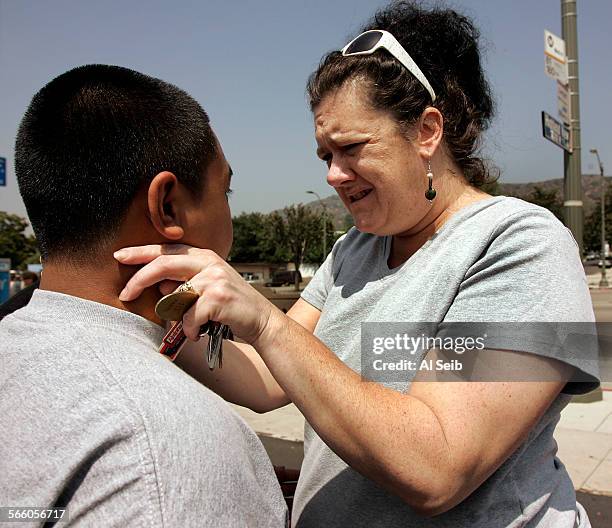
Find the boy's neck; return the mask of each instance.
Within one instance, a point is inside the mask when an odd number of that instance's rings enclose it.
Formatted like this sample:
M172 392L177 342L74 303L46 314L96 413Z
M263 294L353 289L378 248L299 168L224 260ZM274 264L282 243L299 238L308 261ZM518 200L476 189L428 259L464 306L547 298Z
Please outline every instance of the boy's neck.
M155 313L155 304L162 296L158 289L154 286L145 290L136 300L124 303L117 298L127 282L137 269L131 266L124 266L118 263L111 255L109 259L102 259L96 262L94 266L71 263L63 263L57 260L45 262L40 283L40 289L53 291L112 306L141 316L161 326L165 324Z

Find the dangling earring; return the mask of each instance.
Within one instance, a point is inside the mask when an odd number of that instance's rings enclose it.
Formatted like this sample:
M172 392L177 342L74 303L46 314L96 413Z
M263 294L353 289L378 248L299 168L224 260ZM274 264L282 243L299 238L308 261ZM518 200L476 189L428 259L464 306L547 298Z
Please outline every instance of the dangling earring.
M436 191L433 187L433 174L431 170L431 163L429 159L428 162L428 170L426 175L428 179L428 189L425 193L425 196L427 200L431 203L434 199L436 196Z

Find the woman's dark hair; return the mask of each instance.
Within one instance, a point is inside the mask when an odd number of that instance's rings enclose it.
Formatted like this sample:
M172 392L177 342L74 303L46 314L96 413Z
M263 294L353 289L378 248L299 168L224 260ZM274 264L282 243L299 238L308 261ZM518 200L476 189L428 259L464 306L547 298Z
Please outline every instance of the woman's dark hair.
M373 29L385 30L391 33L409 53L431 84L436 94L436 100L433 105L427 91L413 75L396 59L382 48L371 55L344 56L338 51L329 52L322 60L318 68L310 77L307 88L311 110L315 108L327 94L336 90L349 80L366 79L370 98L375 108L390 112L406 131L416 121L427 106L438 107L444 118L444 140L447 148L471 185L480 187L494 179L488 166L477 154L482 132L487 129L494 112L494 105L489 85L482 69L478 45L479 31L468 18L450 9L435 8L428 11L415 1L400 1L378 11L359 33Z

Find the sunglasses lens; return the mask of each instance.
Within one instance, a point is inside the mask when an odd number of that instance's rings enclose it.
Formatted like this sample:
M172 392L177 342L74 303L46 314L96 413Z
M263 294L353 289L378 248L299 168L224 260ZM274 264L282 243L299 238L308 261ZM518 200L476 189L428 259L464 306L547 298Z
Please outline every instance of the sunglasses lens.
M382 37L382 33L378 31L370 31L372 32L365 33L361 35L354 41L350 45L345 52L347 54L363 52L371 50L378 43Z

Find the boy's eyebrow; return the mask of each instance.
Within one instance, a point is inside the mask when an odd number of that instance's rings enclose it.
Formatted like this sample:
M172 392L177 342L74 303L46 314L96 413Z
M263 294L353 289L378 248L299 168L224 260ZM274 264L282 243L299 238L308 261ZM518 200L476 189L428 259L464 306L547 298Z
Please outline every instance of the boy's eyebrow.
M233 175L233 171L230 165L228 163L228 178L230 181Z

